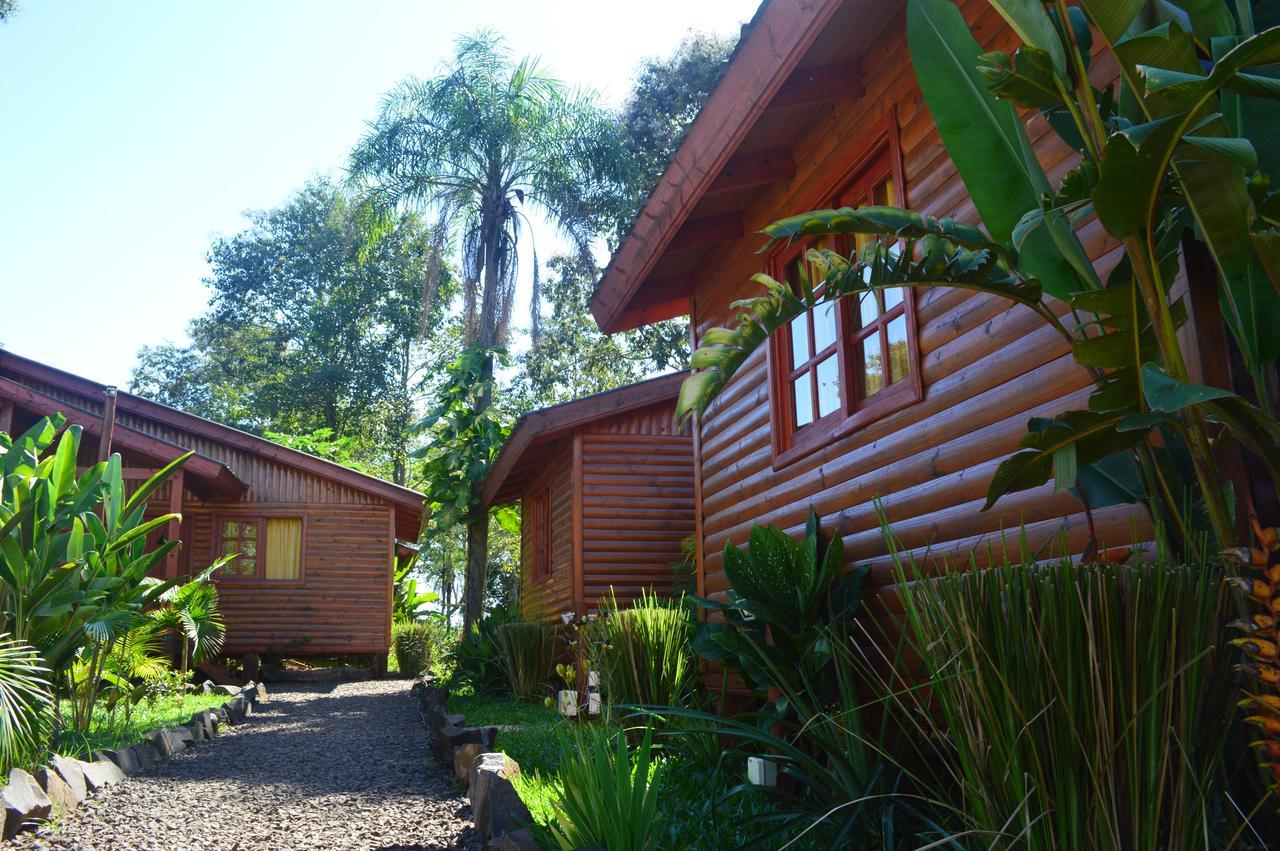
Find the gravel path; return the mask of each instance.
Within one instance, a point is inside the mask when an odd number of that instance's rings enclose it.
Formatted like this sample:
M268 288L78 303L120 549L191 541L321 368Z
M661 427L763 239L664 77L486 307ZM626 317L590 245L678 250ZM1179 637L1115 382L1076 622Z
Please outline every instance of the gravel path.
M269 698L246 724L226 730L212 741L93 796L51 828L2 845L6 848L109 849L463 849L471 836L468 803L454 791L451 775L427 759L426 732L419 720L405 679L362 682L269 687Z

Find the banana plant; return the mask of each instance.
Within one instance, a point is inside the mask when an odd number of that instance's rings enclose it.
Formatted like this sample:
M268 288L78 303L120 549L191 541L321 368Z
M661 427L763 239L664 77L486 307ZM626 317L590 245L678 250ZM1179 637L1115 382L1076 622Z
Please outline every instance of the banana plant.
M1189 553L1207 533L1223 547L1235 544L1233 498L1213 458L1214 445L1232 439L1257 457L1263 471L1280 481L1280 436L1262 366L1280 355L1280 305L1280 194L1271 192L1264 166L1280 167L1280 148L1272 144L1280 81L1270 68L1280 62L1280 26L1257 32L1246 2L1235 12L1213 0L1182 6L1146 0L1087 0L1069 8L1064 0L988 0L1024 43L1011 54L982 51L952 0L909 0L907 18L912 61L928 108L982 221L982 228L886 206L814 211L778 221L764 229L771 244L825 234L863 234L880 238L848 258L826 248L807 252L814 276L795 289L761 274L765 294L734 303L736 325L706 331L677 404L682 417L703 411L755 349L780 327L821 302L888 287L959 287L993 294L1028 307L1067 341L1096 384L1087 409L1031 421L1019 451L1000 465L992 480L985 509L1007 494L1053 482L1091 507L1142 502L1169 553ZM1225 390L1193 384L1178 337L1187 307L1171 295L1184 239L1200 239L1213 259L1224 316L1251 372L1258 405ZM1015 106L1038 110L1063 140L1079 152L1079 164L1053 187L1040 165ZM1074 231L1091 215L1125 246L1124 257L1105 282L1098 277ZM1120 62L1119 85L1095 88L1088 74L1095 30Z

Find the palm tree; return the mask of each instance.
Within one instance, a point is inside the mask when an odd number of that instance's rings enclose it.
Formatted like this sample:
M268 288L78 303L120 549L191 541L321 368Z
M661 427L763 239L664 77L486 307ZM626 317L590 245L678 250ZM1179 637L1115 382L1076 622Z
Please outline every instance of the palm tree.
M218 596L216 588L210 580L212 574L231 559L224 557L185 583L171 588L162 595L158 606L148 613L152 627L158 634L174 634L181 642L181 671L185 678L191 663L200 661L220 649L225 633L225 628L218 606Z
M379 115L351 155L350 180L360 188L372 233L387 226L396 207L416 207L436 217L432 271L424 289L424 303L429 305L445 249L457 245L463 282L464 343L486 351L485 378L493 376L493 352L507 341L520 263L519 243L531 210L559 228L584 258L626 178L619 123L588 94L570 91L529 58L514 63L500 37L486 30L458 40L455 54L439 76L426 80L408 79L387 95ZM468 628L482 614L489 517L478 504L482 475L472 476L471 509L467 519L468 561L464 592L464 625ZM538 345L540 291L535 255L533 259L532 339ZM492 393L486 390L476 402L477 413L490 407Z

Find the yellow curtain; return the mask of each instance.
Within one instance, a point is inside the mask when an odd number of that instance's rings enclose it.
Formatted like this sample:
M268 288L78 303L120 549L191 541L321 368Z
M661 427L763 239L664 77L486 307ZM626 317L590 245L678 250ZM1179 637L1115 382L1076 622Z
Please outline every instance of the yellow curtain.
M269 518L266 523L266 547L265 580L298 580L301 575L302 520L297 518Z

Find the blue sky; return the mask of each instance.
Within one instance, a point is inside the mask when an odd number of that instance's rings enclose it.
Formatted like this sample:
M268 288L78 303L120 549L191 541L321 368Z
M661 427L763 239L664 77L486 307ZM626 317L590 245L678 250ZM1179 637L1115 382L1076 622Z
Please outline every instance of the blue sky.
M125 384L140 345L185 341L185 326L207 303L204 256L212 237L241 229L245 211L278 205L312 176L337 173L384 92L407 75L429 76L450 52L455 35L487 26L505 34L517 55L534 54L569 84L593 87L610 103L620 103L641 58L669 53L689 29L733 33L754 12L759 0L651 0L647 3L492 1L485 2L278 0L211 2L144 0L20 0L19 12L0 31L0 346L100 381Z

